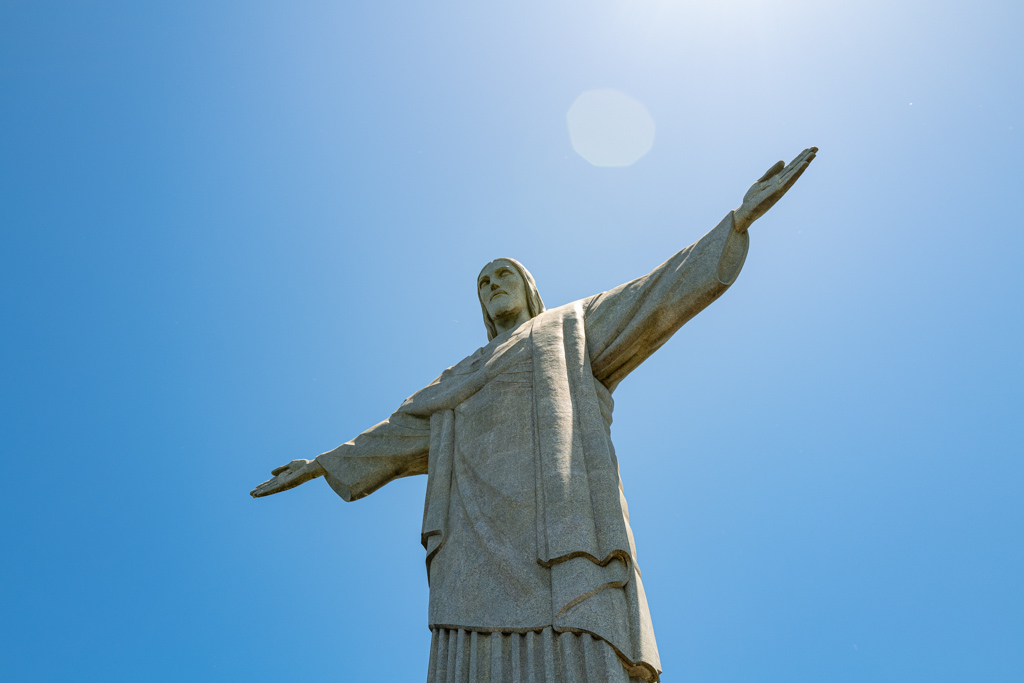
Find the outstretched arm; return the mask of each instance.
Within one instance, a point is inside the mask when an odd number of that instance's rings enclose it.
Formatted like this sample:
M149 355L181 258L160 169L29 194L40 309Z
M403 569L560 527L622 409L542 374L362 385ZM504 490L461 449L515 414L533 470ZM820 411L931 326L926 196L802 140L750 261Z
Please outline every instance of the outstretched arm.
M352 501L365 496L396 478L426 473L430 431L428 418L413 415L400 409L388 419L367 430L352 440L312 460L295 460L272 471L273 478L257 486L250 494L254 497L263 497L293 488L323 475L333 490L346 501Z
M803 151L788 166L778 161L746 192L741 206L727 215L717 226L693 244L677 253L646 275L589 299L585 309L586 334L594 376L612 392L619 382L669 339L681 326L721 295L736 279L744 261L749 241L747 231L750 225L776 203L796 181L815 157L818 148L812 147Z

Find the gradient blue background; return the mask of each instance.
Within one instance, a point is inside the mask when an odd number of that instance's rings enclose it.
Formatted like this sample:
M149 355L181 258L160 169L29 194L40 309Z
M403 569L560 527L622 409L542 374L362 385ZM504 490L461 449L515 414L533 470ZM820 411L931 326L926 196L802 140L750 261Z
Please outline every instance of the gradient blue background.
M820 156L788 196L754 227L748 262L736 285L622 384L613 429L667 682L1008 682L1024 680L1024 532L1022 251L1023 6L1018 2L809 1L440 3L206 2L5 2L0 5L0 249L3 523L0 575L0 678L11 681L418 681L426 675L426 586L419 535L425 477L400 480L358 503L345 504L321 481L257 502L247 492L278 464L326 451L386 417L410 394L486 341L473 288L478 267L496 255L514 255L530 267L549 306L596 293L643 274L714 226L770 164L817 144ZM654 148L632 168L593 168L570 148L565 114L582 90L617 87L646 104L658 127Z

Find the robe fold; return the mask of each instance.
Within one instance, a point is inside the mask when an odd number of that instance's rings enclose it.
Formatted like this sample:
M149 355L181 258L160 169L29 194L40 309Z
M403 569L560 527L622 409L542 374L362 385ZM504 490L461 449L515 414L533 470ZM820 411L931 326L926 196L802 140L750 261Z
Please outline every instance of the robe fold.
M629 675L656 682L661 668L610 432L613 407L612 394L619 382L670 338L687 321L723 293L738 275L746 255L748 235L734 231L732 212L711 231L648 274L609 291L547 311L499 335L405 401L391 417L318 459L332 488L346 501L357 500L398 477L428 474L422 533L430 589L429 626L437 633L562 634L586 634L613 651Z

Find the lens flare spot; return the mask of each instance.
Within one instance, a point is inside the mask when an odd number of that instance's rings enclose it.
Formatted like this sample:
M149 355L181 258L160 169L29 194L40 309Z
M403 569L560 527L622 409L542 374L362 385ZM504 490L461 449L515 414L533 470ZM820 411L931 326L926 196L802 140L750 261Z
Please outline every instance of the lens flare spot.
M628 166L636 162L652 148L655 134L655 124L646 107L639 101L617 90L608 88L584 91L566 112L571 143L576 152L593 165L605 167L617 167Z

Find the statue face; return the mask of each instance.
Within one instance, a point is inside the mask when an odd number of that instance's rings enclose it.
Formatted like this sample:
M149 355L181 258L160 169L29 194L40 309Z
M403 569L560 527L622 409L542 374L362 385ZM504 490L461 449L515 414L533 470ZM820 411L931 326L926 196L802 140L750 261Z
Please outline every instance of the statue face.
M503 259L499 259L486 265L478 277L478 295L492 321L503 318L514 318L522 311L527 309L526 289L525 284L518 272L509 262Z

